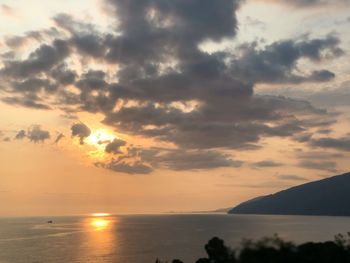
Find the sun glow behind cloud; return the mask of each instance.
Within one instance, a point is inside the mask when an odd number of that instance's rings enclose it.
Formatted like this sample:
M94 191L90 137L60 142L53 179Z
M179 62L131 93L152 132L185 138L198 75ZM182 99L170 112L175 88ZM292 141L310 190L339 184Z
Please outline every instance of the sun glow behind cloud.
M111 142L116 138L119 136L113 135L113 133L105 129L99 128L101 129L92 130L90 136L85 139L84 143L92 148L88 153L90 157L94 159L101 160L106 158L106 154L105 150L106 144L110 143Z
M98 129L94 131L93 130L90 136L86 138L85 142L90 145L95 146L99 148L104 148L103 145L104 144L113 141L117 136L114 135L110 132L104 129Z

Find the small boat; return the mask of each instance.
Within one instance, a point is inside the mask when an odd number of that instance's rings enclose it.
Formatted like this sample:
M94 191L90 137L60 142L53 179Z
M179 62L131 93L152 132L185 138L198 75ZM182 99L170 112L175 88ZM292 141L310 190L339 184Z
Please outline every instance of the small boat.
M52 224L53 222L54 221L50 220L46 222L49 224Z

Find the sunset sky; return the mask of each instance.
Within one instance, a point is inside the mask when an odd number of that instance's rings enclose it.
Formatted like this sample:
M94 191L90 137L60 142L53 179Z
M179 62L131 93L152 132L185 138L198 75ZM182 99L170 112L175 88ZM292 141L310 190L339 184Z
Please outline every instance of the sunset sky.
M250 198L275 192L296 185L350 171L350 0L60 0L0 0L0 215L61 215L99 212L120 213L155 213L171 211L204 211L233 206Z

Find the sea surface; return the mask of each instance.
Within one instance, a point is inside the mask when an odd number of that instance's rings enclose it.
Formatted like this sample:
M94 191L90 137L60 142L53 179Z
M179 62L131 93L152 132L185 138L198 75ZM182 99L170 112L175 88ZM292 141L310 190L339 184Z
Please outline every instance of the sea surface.
M170 261L175 258L181 259L187 263L194 262L197 258L205 256L204 246L210 238L217 236L225 240L227 245L236 247L240 245L244 238L256 239L276 234L285 239L299 243L309 241L319 241L332 240L337 233L347 233L350 229L350 218L344 217L273 216L238 215L216 214L174 214L170 215L136 215L59 217L48 218L42 217L0 218L0 263L70 263L74 262L95 263L105 262L122 263L153 263L157 258ZM52 224L46 222L53 219Z

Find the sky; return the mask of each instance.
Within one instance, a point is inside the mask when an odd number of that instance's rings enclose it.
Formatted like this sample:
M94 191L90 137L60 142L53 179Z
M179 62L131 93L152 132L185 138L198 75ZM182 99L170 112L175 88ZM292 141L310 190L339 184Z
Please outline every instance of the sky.
M118 213L158 213L174 211L207 211L233 206L248 199L276 192L300 184L350 171L350 1L344 0L87 0L14 1L0 0L0 215L5 216L86 214L99 212Z

